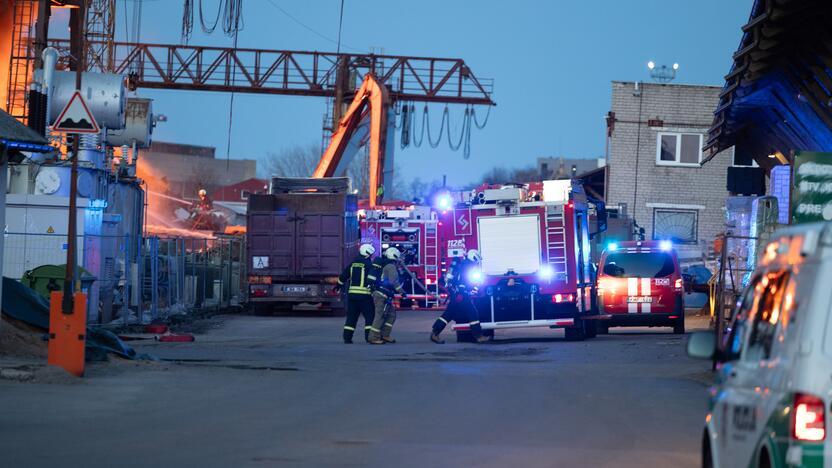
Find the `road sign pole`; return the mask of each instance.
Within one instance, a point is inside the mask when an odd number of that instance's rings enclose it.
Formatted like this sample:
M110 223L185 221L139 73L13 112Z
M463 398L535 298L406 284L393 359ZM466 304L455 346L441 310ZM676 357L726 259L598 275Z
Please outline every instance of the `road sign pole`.
M73 314L74 296L76 281L75 277L77 257L76 250L77 236L77 185L79 144L80 134L75 134L73 139L72 150L68 221L66 270L65 275L64 293L62 299L62 313L67 314ZM86 16L86 0L81 0L77 16L76 39L78 45L77 49L76 66L76 90L80 92L82 84L82 74L85 66L84 33L84 24Z

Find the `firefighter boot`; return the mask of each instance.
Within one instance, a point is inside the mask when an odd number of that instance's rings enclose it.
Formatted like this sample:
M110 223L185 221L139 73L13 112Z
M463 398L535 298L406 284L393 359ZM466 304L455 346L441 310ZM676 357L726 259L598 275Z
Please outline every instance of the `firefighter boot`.
M343 340L345 344L352 344L352 340L354 332L354 328L347 326L345 326L343 330Z
M444 344L445 342L444 340L440 339L439 335L432 333L431 332L430 339L433 343L440 344Z
M370 339L369 339L368 343L372 345L381 345L385 344L385 340L384 340L380 338L372 338Z

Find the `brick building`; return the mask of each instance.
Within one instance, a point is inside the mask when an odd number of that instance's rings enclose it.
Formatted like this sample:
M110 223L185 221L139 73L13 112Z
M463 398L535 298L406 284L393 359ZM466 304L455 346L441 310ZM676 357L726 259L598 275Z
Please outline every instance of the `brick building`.
M724 230L724 203L728 195L726 184L728 166L734 164L733 148L726 149L725 154L702 166L702 149L722 88L711 86L623 82L613 82L611 114L608 123L609 152L608 156L607 201L610 205L622 204L627 206L627 211L644 230L646 239L671 239L678 244L691 247L687 250L693 256L716 235Z

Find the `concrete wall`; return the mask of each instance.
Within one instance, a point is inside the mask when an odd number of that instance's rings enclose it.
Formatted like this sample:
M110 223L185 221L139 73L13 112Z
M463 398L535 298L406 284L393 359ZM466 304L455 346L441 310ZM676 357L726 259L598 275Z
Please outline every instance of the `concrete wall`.
M661 132L705 134L711 124L721 88L709 86L640 83L638 93L633 82L612 82L612 110L617 120L609 142L609 172L607 200L609 204L626 203L630 214L645 231L647 239L653 238L654 232L653 218L655 209L692 210L698 214L697 237L699 245L712 241L715 235L724 229L724 203L728 195L726 187L727 167L733 163L733 149L726 150L704 166L684 167L660 165L657 161L658 137ZM647 126L650 119L663 120L661 126Z

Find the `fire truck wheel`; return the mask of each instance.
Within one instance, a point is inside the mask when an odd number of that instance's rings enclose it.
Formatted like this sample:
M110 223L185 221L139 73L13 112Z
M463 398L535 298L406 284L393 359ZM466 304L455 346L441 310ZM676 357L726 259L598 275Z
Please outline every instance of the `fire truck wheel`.
M586 338L591 339L597 337L597 325L595 324L596 320L590 320L588 321L583 321L585 332Z
M470 343L475 342L473 335L468 331L458 331L456 332L457 338L457 342L464 343Z
M577 326L570 327L565 329L565 337L567 341L581 341L586 338L586 334L584 328L584 322L579 320Z
M685 328L684 315L682 315L674 322L673 327L673 333L676 334L684 334L685 332Z

